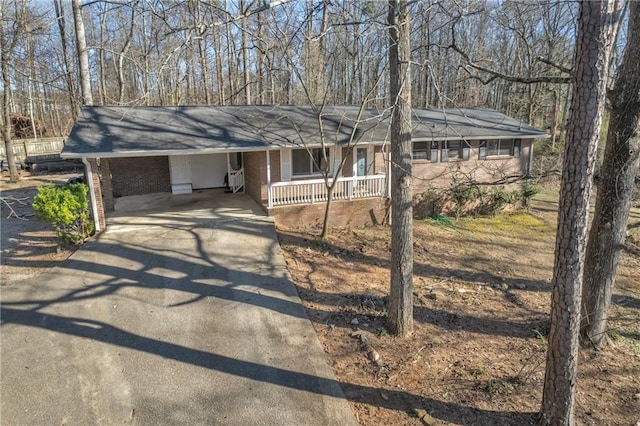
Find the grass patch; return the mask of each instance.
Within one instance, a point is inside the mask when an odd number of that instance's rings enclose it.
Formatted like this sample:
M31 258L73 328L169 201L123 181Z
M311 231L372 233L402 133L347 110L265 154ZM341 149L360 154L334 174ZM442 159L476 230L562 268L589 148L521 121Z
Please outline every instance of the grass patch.
M515 213L504 213L489 217L471 218L465 218L458 221L459 226L471 232L502 233L517 235L525 234L532 230L541 231L548 231L553 232L553 229L544 222L533 215L525 212L517 212Z

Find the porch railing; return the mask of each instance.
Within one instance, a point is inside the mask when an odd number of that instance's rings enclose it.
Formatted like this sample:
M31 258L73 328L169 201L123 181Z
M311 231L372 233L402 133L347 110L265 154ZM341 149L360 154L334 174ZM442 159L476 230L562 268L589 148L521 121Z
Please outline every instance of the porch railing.
M327 190L324 179L307 180L280 182L271 183L268 188L268 207L297 204L306 204L319 202L323 202L327 200ZM353 199L385 196L387 191L386 179L386 175L371 175L369 176L345 177L338 178L333 194L333 200L349 200Z
M229 186L233 193L236 193L244 190L244 172L242 168L241 169L229 172Z

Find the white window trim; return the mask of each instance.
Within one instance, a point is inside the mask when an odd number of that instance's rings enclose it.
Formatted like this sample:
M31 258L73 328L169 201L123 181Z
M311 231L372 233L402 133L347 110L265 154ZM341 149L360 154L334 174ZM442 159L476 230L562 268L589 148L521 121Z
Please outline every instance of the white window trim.
M516 143L516 138L511 139L495 139L487 140L486 143L487 155L483 158L488 159L502 159L519 158L515 155ZM489 144L492 142L496 142L499 144L498 151L500 150L500 145L504 142L511 142L510 154L488 154L489 148Z
M305 150L308 151L307 148L295 148L293 149L289 149L289 154L290 158L289 167L290 167L289 172L290 179L287 180L306 178L316 178L325 174L321 171L309 174L293 174L293 160L292 151L295 149ZM329 155L327 160L329 167L328 173L331 177L334 169L333 166L334 155L334 151L333 147L325 147L325 149L329 149ZM312 147L308 150L317 149L322 149L322 147ZM310 165L313 167L312 159L309 157Z

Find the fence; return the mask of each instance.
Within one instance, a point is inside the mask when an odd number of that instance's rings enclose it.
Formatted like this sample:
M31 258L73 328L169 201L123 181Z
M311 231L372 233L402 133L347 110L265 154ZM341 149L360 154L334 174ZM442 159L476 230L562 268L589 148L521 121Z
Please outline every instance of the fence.
M53 138L27 139L13 139L13 152L16 159L22 162L31 162L46 159L57 159L64 146L65 138L59 137ZM6 152L4 144L0 144L0 159L6 159Z

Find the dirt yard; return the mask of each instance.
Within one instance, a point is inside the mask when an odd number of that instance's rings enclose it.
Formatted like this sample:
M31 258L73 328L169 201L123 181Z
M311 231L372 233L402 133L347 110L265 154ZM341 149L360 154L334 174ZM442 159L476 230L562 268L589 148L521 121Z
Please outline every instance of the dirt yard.
M453 221L420 221L415 223L415 331L413 337L404 341L385 334L385 299L389 285L389 228L377 227L337 230L324 244L313 236L318 230L278 230L290 270L319 337L361 425L418 425L422 424L507 425L531 425L540 406L544 369L557 202L552 189L537 196L530 213L505 214L494 217ZM621 261L611 313L611 345L603 352L581 351L577 417L580 425L636 425L640 418L640 258L625 254ZM1 284L32 278L69 257L71 251L60 249L49 225L34 218L30 203L38 185L65 181L76 174L26 175L18 185L9 185L6 175L2 177L1 194L20 218L16 217L4 202L1 211ZM631 222L640 222L640 209L633 210ZM640 228L631 237L640 242Z
M536 198L530 213L503 214L493 218L466 219L449 222L427 220L415 223L415 243L414 336L407 340L393 338L385 332L385 300L389 286L389 228L383 227L335 231L325 244L311 236L319 230L280 230L281 243L292 275L313 323L360 424L367 425L459 424L470 425L533 425L541 403L548 328L557 200L551 189ZM610 312L611 344L605 351L583 350L580 355L577 420L580 425L636 425L640 418L640 258L625 254L621 259L613 305ZM640 211L633 210L631 221L640 222Z
M50 183L64 183L70 177L79 175L78 173L46 174L33 174L23 171L21 181L16 184L8 184L8 174L3 171L0 183L0 196L4 201L0 202L0 238L1 256L0 269L1 285L6 285L10 283L33 278L68 257L73 251L59 247L51 225L34 217L34 213L31 204L38 186Z

